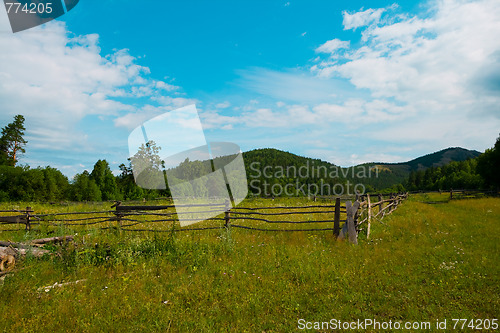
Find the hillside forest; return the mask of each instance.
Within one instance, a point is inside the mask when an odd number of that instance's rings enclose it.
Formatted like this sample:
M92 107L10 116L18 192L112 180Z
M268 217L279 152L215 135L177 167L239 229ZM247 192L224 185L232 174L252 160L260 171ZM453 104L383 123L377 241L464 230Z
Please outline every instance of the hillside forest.
M473 189L500 188L500 135L494 146L482 154L460 148L450 148L406 163L392 164L366 164L345 168L338 167L328 162L304 157L274 149L258 149L243 153L250 196L272 196L268 189L275 184L285 185L292 184L297 188L314 184L319 186L362 183L364 192L389 192L424 190ZM29 143L24 138L25 134L24 119L23 115L16 115L12 122L2 128L0 140L0 201L42 201L46 202L73 201L137 200L171 196L169 189L153 190L144 189L136 185L132 169L133 157L119 166L120 173L115 176L106 160L97 160L92 170L86 170L69 179L60 171L50 166L33 168L19 163L20 159L26 152ZM187 162L192 170L203 171L199 161L185 161L184 170ZM151 149L162 149L151 142L151 146L142 147L144 153ZM325 171L310 172L302 175L296 171L304 169ZM293 191L292 196L301 196L305 194L300 191ZM274 171L265 173L265 167Z

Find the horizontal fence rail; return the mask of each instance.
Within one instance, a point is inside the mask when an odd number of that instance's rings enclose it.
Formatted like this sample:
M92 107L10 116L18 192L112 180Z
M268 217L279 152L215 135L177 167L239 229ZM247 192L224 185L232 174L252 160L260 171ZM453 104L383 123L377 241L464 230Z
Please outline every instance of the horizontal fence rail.
M362 230L361 226L366 223L367 227L367 237L369 237L371 223L375 220L379 221L385 216L392 213L402 201L408 197L408 193L356 196L354 204L350 201L341 202L340 196L329 201L325 204L314 203L313 205L293 206L238 207L230 208L230 203L220 204L205 204L183 205L182 208L198 208L202 210L190 212L177 212L174 205L159 205L155 206L141 205L121 205L120 201L111 206L115 210L84 212L50 213L36 214L29 206L24 210L6 210L0 211L0 225L21 225L26 230L30 230L34 227L90 227L105 230L113 229L132 232L173 232L211 230L234 228L266 232L304 232L327 231L331 232L335 238L344 239L349 234L349 240L353 243L357 243L358 233ZM178 228L179 216L197 213L219 213L218 215L204 220L199 226ZM182 217L182 221L198 223L199 219ZM8 230L0 227L0 231L18 231L23 229ZM17 213L12 216L1 216L9 213ZM277 228L277 226L296 226L292 227Z

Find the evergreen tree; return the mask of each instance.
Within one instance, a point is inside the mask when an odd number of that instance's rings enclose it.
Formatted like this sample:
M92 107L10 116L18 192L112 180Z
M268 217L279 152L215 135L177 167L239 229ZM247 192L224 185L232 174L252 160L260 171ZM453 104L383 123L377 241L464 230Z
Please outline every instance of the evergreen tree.
M117 177L117 184L119 191L124 199L135 200L144 198L145 194L143 189L136 185L134 178L133 172L131 167L127 167L123 162L119 167L122 173Z
M72 195L72 199L78 201L101 201L102 199L101 192L99 188L95 182L90 176L90 175L86 169L84 172L75 176L73 184Z
M484 154L480 155L477 162L477 168L479 173L483 178L487 186L492 187L500 188L500 135L496 141L494 147L486 150Z
M0 140L0 163L15 166L19 159L19 155L25 152L25 148L27 141L23 138L25 129L24 124L25 118L21 115L16 115L13 122L9 124L2 129Z
M98 160L95 164L92 172L90 175L91 179L95 182L101 192L102 200L112 200L119 199L119 194L115 178L110 169L108 162L105 160Z

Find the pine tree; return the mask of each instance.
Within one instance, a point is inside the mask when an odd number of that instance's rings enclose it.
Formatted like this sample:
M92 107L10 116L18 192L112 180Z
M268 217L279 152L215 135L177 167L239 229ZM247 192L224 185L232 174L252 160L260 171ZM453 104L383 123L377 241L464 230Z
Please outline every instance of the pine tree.
M483 154L478 157L477 168L479 173L483 178L487 186L494 188L500 188L500 135L496 141L495 145L491 148L486 150L484 154Z
M109 165L106 160L99 160L94 166L92 173L90 174L90 178L94 181L99 188L102 196L102 200L110 200L119 199L118 194L118 190L114 175L113 175Z
M25 118L21 115L17 115L14 117L14 121L3 128L0 139L0 148L1 152L0 157L0 163L15 166L18 161L20 154L25 153L25 148L27 141L23 138L25 129L24 124Z

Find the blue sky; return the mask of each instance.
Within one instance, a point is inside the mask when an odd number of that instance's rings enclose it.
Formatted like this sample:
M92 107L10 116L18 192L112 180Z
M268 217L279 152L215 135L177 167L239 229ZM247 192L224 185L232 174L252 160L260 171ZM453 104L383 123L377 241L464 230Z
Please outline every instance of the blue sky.
M26 116L28 147L20 163L34 167L52 165L70 176L85 169L91 170L97 159L107 159L115 171L128 157L127 139L132 130L143 122L168 111L196 103L208 141L229 141L239 144L243 151L271 147L325 160L344 166L372 161L383 162L404 161L451 146L456 146L483 151L493 144L500 131L500 10L500 2L492 0L461 1L176 1L82 0L73 10L56 21L16 34L11 33L5 10L0 10L0 125L5 126L17 113Z

